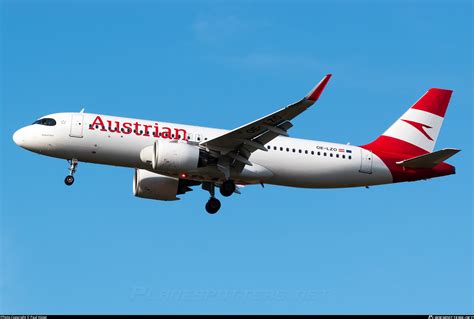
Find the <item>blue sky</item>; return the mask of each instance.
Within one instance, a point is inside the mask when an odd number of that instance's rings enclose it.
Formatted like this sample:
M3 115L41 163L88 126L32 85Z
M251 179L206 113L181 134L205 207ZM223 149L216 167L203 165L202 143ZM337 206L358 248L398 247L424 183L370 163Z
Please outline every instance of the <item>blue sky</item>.
M61 1L1 1L1 190L0 313L302 313L473 313L473 306L472 95L472 4L468 1L403 1L221 2ZM85 111L231 129L269 113L302 97L327 73L335 74L317 105L295 121L290 136L362 145L379 135L431 86L455 90L436 148L455 147L463 151L448 161L457 167L457 175L426 181L357 189L309 190L271 186L243 188L242 195L223 200L223 209L213 217L203 211L208 194L198 188L177 202L156 202L132 197L132 169L80 163L73 188L63 185L68 166L65 160L42 157L15 146L11 138L12 132L43 115L63 111Z

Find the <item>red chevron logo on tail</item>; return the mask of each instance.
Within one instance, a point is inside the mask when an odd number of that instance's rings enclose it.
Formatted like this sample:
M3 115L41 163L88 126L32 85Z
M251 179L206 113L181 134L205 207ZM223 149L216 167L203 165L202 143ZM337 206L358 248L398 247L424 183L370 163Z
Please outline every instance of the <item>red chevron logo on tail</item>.
M403 119L401 120L411 125L421 132L422 134L430 140L433 141L433 138L430 136L428 134L425 130L425 128L432 128L432 127L421 123L408 120Z

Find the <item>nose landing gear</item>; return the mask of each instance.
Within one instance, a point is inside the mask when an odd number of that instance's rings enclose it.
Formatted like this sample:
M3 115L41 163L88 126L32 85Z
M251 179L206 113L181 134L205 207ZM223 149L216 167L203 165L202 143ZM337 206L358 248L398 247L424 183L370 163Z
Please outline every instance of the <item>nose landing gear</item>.
M68 175L68 177L67 175L64 181L66 185L71 186L74 182L74 177L72 175Z
M69 171L69 175L67 176L66 177L64 181L67 186L71 186L74 182L74 176L73 176L76 171L78 164L78 160L76 159L68 160L69 164L70 162Z

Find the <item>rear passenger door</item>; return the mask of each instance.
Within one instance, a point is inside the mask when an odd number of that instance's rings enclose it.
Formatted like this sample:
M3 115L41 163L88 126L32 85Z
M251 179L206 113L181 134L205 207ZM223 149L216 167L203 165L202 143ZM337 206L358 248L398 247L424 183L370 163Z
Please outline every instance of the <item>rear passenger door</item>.
M358 170L362 173L371 174L372 172L373 155L371 151L361 148L361 159L360 170Z

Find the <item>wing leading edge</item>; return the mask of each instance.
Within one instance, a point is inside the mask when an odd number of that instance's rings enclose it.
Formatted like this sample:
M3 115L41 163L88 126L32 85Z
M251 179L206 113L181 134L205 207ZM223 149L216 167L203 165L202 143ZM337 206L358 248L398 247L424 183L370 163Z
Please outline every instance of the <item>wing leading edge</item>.
M252 152L258 150L267 151L264 145L280 135L284 136L288 136L287 130L293 126L290 121L306 110L318 100L320 96L332 75L328 74L301 100L277 111L250 123L244 125L224 134L210 140L201 143L200 145L209 150L217 152L221 155L227 156L243 165L239 166L252 165L248 160Z

